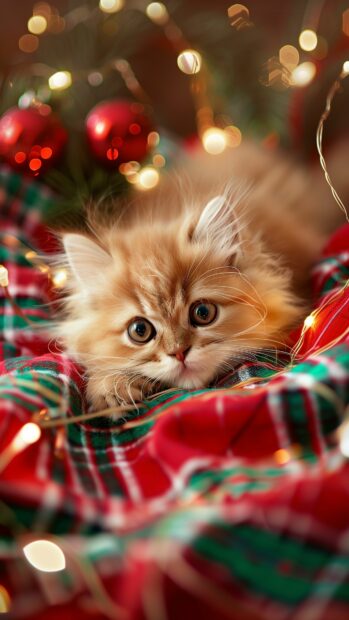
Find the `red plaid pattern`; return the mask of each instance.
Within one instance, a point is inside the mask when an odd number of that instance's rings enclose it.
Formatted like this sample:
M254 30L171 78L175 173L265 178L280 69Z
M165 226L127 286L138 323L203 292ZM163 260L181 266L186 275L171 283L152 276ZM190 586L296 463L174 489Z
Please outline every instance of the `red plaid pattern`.
M345 227L330 243L314 273L318 310L316 326L305 334L297 363L276 374L271 371L249 389L223 388L160 397L150 406L127 415L121 424L107 418L68 425L57 451L57 429L44 431L39 441L19 453L2 472L0 483L0 530L2 534L0 580L11 596L11 617L38 620L61 618L124 618L132 620L181 617L257 619L344 620L349 616L349 538L348 465L332 438L349 400L349 367L348 326L349 288L341 289L349 271L349 227ZM49 353L44 335L39 337L13 315L12 308L3 300L2 361L0 383L0 455L4 452L18 430L39 409L47 408L51 418L73 417L82 412L84 404L82 371L63 355ZM1 178L6 191L3 224L30 242L32 234L43 239L45 231L39 224L38 208L43 200L41 186L35 185L36 201L27 201L33 186L5 172ZM39 321L48 319L46 277L28 265L15 248L10 252L6 246L1 260L9 267L11 292L23 310ZM61 573L45 574L28 565L21 549L28 539L47 538L57 542L66 555L67 569ZM263 364L258 368L245 367L237 372L258 377Z

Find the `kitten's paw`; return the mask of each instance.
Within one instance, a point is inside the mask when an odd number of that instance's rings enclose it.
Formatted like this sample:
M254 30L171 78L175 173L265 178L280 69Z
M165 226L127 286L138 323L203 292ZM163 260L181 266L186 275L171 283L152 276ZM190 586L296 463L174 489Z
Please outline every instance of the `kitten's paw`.
M122 407L123 403L116 398L114 394L109 393L107 394L90 396L88 399L92 407L92 412L105 411L105 416L110 415L113 420L117 420L125 415L125 411L121 409L120 411L113 411L114 408L118 407Z
M120 385L120 379L118 382L118 391L116 392L114 388L114 381L99 380L94 377L90 377L87 386L87 397L92 406L94 411L98 411L106 409L111 409L125 405L131 405L135 407L141 402L145 396L143 392L144 384L144 380L140 377L138 381L133 380L131 386L126 376L124 383ZM125 415L125 409L118 412L109 412L115 420ZM128 406L126 411L131 409Z

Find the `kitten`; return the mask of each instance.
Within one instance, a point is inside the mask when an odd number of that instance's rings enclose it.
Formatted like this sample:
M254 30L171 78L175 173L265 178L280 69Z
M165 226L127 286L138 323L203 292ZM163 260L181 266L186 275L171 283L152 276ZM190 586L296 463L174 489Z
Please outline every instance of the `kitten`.
M293 207L299 202L307 202L306 190L295 178L299 173L276 157L247 145L237 154L214 159L203 155L187 163L187 173L194 185L193 198L189 200L186 189L169 179L159 191L133 198L120 216L104 221L98 208L89 214L89 233L68 232L62 236L70 273L69 292L64 302L65 314L58 327L58 334L67 351L88 370L87 397L95 410L121 403L135 403L163 387L203 388L257 350L283 348L290 330L306 314L305 304L300 301L299 292L306 290L310 267L320 251L324 236L311 228L299 215L306 212ZM255 183L247 193L224 189L228 175L238 174L245 156L245 177ZM215 194L212 181L220 186L220 193ZM198 169L202 179L198 183Z

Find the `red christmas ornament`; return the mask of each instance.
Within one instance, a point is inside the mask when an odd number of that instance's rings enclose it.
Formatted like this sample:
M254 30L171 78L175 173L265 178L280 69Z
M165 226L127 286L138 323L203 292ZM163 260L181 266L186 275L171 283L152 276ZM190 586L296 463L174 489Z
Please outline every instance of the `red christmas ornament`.
M135 103L124 100L113 100L99 104L93 108L86 118L86 128L87 138L92 152L98 160L104 164L115 167L130 161L142 161L148 152L148 135L153 129L150 119L145 115L143 104Z
M15 107L8 110L0 119L0 157L18 171L30 173L35 176L49 168L60 155L67 140L67 133L60 123L59 119L51 112L51 108L44 103L35 108L21 109Z

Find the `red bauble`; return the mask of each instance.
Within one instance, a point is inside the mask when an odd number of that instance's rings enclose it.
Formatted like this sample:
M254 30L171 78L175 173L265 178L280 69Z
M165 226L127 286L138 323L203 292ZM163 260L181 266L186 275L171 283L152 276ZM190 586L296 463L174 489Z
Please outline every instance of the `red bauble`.
M49 106L43 104L36 108L20 109L16 107L10 109L0 118L0 157L20 172L26 172L36 176L50 167L60 155L67 140L67 133L60 123L59 119L53 114Z
M129 161L142 161L148 152L148 135L153 129L151 122L144 111L144 106L138 103L134 103L124 100L114 100L100 103L91 110L86 119L86 126L87 138L92 152L99 161L114 168Z

